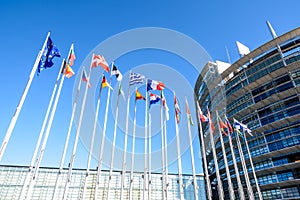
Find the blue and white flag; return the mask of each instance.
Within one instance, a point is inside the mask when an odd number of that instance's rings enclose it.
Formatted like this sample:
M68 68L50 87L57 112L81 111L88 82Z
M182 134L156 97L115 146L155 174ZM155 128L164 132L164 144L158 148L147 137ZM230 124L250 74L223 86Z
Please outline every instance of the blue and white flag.
M142 83L144 82L145 76L137 73L131 73L130 75L130 79L129 84L132 85Z
M152 90L163 90L165 87L163 82L152 80L149 79L147 82L147 91Z
M242 132L246 132L250 135L253 136L252 133L252 131L247 127L248 126L240 122L233 118L234 122L234 128Z

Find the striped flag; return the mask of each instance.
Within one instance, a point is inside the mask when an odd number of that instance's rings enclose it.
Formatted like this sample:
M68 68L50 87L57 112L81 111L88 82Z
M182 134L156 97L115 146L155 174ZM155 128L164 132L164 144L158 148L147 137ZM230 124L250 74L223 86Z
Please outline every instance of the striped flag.
M132 85L142 83L144 82L145 76L137 73L131 73L130 75L130 79L129 84Z
M107 81L105 77L105 75L103 75L101 87L103 88L108 87L108 88L113 90L113 89Z
M163 90L165 87L163 82L152 80L149 79L147 82L147 91L152 90Z
M115 76L118 82L119 81L120 82L122 80L123 76L122 75L115 65L113 65L113 68L111 72L111 76L115 75Z
M192 125L194 125L190 111L187 100L186 101L186 113L187 111L188 118L190 125L194 126Z
M175 113L177 124L179 124L180 120L179 114L181 114L181 111L176 97L174 93L174 101Z
M164 95L163 90L161 92L161 98L163 105L165 109L165 112L166 120L169 120L169 110L166 99Z
M87 83L89 88L91 87L91 85L87 76L84 68L83 67L82 77L82 81L86 82Z
M135 100L146 100L146 99L138 90L137 88L136 91L136 95Z
M149 109L151 105L154 104L155 104L161 100L160 96L156 95L157 94L150 93L150 100Z
M76 58L74 50L74 46L73 43L71 49L70 54L68 60L68 62L71 68L72 65L73 67L74 61Z

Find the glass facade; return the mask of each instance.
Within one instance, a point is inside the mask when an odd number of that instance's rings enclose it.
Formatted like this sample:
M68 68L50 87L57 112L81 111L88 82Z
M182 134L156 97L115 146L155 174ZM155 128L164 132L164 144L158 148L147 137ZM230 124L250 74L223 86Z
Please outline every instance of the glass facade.
M0 166L0 199L10 200L19 199L25 180L25 178L28 172L28 167L14 166ZM90 171L90 174L86 180L86 170L82 169L74 169L72 176L68 194L68 200L89 199L94 199L94 194L96 179L96 170ZM58 168L46 168L41 168L31 195L31 200L51 200L54 191ZM152 173L151 190L151 199L158 200L162 199L162 187L161 174ZM134 173L132 199L143 199L143 173ZM121 172L114 172L111 180L110 195L110 199L120 199L120 195L121 191L120 187L121 181ZM169 182L168 191L168 199L179 199L178 175L170 174L168 177ZM190 175L183 175L183 185L185 199L194 199L193 177ZM109 177L109 171L103 171L100 178L99 189L97 195L97 199L106 199L107 191L107 185ZM62 198L68 171L68 169L64 169L61 174L58 184L58 189L56 195L57 200ZM205 193L204 188L203 175L197 175L197 181L199 189L198 192L198 199L205 199ZM130 179L129 181L130 172L128 172L125 177L125 181L123 199L129 199L129 187ZM86 191L83 197L83 188L86 183Z
M199 104L203 112L207 114L207 107L209 107L216 128L218 125L214 116L217 110L222 119L225 113L232 123L234 117L252 130L253 136L247 135L247 140L257 179L263 199L300 199L300 86L300 27L271 41L251 52L234 63L224 71L218 73L218 64L211 62L205 66L195 85L195 99ZM249 199L246 190L246 182L243 173L248 173L255 198L258 199L253 173L245 143L245 138L241 138L242 149L246 163L247 172L243 171L241 161L236 142L237 132L232 135L233 148L246 198ZM213 199L218 199L217 180L208 132L208 125L203 124L204 140L206 151L208 170L213 195ZM219 134L214 134L214 138L220 175L226 199L229 199L229 190ZM236 198L239 199L238 188L228 137L224 136L224 146ZM209 69L212 65L215 69L213 74ZM220 103L226 104L220 107Z

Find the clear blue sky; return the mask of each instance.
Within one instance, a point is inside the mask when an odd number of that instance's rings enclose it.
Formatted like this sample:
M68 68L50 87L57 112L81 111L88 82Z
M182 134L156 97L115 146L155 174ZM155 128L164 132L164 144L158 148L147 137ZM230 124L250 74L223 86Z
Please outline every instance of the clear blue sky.
M292 29L297 28L300 24L299 2L295 0L284 3L279 1L267 2L257 1L189 1L189 3L181 1L125 1L60 1L56 0L50 1L43 0L26 2L13 0L0 2L0 42L1 46L0 63L2 74L0 81L1 102L0 107L0 135L1 143L15 109L18 103L32 67L38 52L48 31L51 31L51 37L62 54L62 58L66 57L71 43L74 42L75 46L76 59L74 69L76 73L86 57L99 43L116 34L133 28L152 27L159 27L171 29L182 33L192 38L200 44L214 60L228 61L225 49L227 46L232 62L239 58L235 44L237 40L246 45L252 50L271 39L271 36L266 25L266 20L270 21L278 35L282 34ZM30 161L46 110L61 60L56 58L54 67L43 71L39 77L35 77L14 130L1 164L13 164L28 165ZM42 165L51 166L58 166L71 113L72 95L75 77L65 81ZM177 59L171 56L165 55L157 60L150 51L151 59L145 52L134 57L124 57L117 62L118 66L122 66L124 71L128 71L132 67L146 63L157 62L163 59ZM87 156L84 146L80 142L75 164L75 167L85 167ZM184 166L184 172L190 172L190 166ZM168 104L172 108L172 98ZM184 111L184 102L180 102ZM71 141L74 137L75 131L73 131ZM129 60L138 57L138 60ZM182 60L180 64L186 64ZM194 103L190 101L190 105Z

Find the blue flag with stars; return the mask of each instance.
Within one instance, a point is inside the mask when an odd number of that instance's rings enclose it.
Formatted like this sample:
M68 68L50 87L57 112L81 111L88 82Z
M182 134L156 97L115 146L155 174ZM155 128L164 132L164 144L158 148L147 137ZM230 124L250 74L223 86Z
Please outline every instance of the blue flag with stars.
M44 50L43 51L41 59L38 66L38 75L41 71L41 70L52 67L54 63L53 63L52 59L55 57L59 57L61 56L59 51L57 47L55 46L50 37L49 37L47 41L47 44Z

